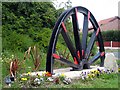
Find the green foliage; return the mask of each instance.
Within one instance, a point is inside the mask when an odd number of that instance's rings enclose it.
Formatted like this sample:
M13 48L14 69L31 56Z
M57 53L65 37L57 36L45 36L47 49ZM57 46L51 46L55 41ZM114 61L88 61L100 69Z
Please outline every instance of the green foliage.
M33 41L28 35L18 34L15 32L11 32L9 33L7 32L8 35L6 36L7 35L4 36L4 34L3 34L4 38L3 39L3 50L7 48L8 49L10 49L14 51L15 49L15 51L18 50L23 51L27 49L27 47L31 46L32 44L33 46Z
M119 34L120 36L120 31L118 30L111 30L109 31L103 31L102 34L104 41L118 41L119 42L120 41Z
M48 47L50 39L52 32L49 28L43 28L40 33L36 33L37 37L36 35L36 41L38 41L38 43L40 46L42 48L46 51Z
M10 50L14 51L15 50L26 51L26 50L28 47L36 44L37 45L46 52L48 45L48 41L49 43L50 36L52 32L51 32L56 21L59 15L63 10L64 9L56 10L52 4L52 2L3 2L2 5L2 27L3 47L3 51L6 50Z
M118 75L113 73L109 74L110 75L106 74L102 74L100 77L103 79L110 80L108 79L114 78L118 78Z
M8 56L14 55L21 61L22 61L24 57L24 53L28 48L28 47L36 45L39 49L41 59L40 68L40 69L45 70L46 56L46 52L49 44L51 33L52 35L52 30L56 21L61 13L62 13L64 9L60 9L56 10L52 4L52 2L3 2L2 5L2 28L1 26L2 30L2 37L0 33L0 35L2 38L2 50L5 56L6 57L10 57ZM32 67L33 69L33 62L30 56L30 60L26 60L24 65L22 66L23 68L27 67L26 69L22 69L21 72L31 71L30 70ZM8 74L5 64L4 63L3 68L4 76Z

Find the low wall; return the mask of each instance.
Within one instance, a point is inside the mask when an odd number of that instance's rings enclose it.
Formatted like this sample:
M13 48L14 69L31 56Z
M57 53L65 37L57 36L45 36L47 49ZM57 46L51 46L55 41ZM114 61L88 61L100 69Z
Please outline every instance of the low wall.
M107 47L120 47L120 42L116 42L112 41L113 42L104 42L104 46ZM96 43L98 47L98 42L96 42Z

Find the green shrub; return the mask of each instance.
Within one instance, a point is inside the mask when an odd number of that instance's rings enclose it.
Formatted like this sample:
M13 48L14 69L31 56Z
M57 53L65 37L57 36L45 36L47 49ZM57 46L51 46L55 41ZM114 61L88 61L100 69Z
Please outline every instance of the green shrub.
M8 50L17 51L17 50L22 51L26 51L28 47L33 45L34 44L33 41L28 35L18 34L15 32L9 32L8 35L4 35L5 33L3 34L4 38L3 36L3 41L2 45L3 43L2 47L3 45L3 50L8 49Z
M58 14L62 12L63 10L64 9L58 10L57 11L52 3L53 2L28 2L30 3L22 2L21 3L15 2L3 2L2 5L2 29L3 47L3 51L6 50L11 50L13 51L19 49L20 51L24 51L30 46L34 44L35 45L39 45L40 49L42 48L44 52L46 52L48 45L49 40L51 33L52 30L50 29L53 29L56 19L57 21L58 15Z
M120 37L119 39L120 31L120 30L109 30L107 31L102 31L102 36L105 42L106 41L116 41L120 42Z

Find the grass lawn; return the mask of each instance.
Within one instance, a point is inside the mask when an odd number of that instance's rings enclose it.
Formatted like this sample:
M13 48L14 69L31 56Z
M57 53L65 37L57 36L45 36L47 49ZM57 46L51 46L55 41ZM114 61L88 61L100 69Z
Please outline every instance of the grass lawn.
M118 88L118 76L116 74L112 74L111 76L110 74L108 78L104 78L104 80L101 76L101 78L94 78L94 80L92 80L84 81L80 79L76 80L73 80L71 84L68 85L62 84L55 85L57 84L43 85L39 87L46 88L44 87L49 88Z

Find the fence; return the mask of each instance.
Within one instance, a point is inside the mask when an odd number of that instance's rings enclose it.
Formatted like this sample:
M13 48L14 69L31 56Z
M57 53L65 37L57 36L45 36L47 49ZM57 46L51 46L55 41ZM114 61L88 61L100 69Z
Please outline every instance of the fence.
M108 41L109 42L104 42L104 46L107 47L120 47L120 42ZM98 47L98 42L96 42L96 43Z

